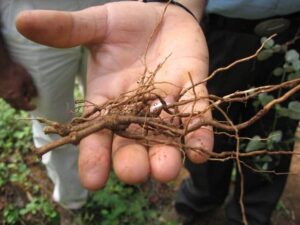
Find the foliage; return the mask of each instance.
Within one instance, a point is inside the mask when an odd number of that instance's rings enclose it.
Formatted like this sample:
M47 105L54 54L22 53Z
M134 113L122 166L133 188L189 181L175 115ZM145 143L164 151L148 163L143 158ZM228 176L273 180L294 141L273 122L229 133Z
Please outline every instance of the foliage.
M23 224L39 224L30 219L35 215L35 216L49 222L54 218L57 217L57 214L48 200L41 194L39 185L30 179L30 169L26 163L24 158L30 153L30 146L32 145L31 130L31 126L28 120L28 114L22 111L18 111L12 108L0 99L1 120L0 121L0 193L1 199L4 203L4 207L0 208L0 224L19 224L21 220ZM32 157L32 162L35 162L35 157ZM31 197L26 197L27 195Z
M269 59L275 54L282 54L284 59L282 66L279 66L273 69L272 75L280 79L281 82L295 79L300 78L300 59L299 54L296 49L289 49L287 44L280 45L275 43L276 42L272 39L267 40L264 36L261 41L262 43L265 42L264 47L257 57L257 60L261 61ZM244 150L248 152L260 149L275 150L278 148L278 144L282 142L288 142L291 140L283 140L283 135L281 130L276 130L276 126L279 118L286 117L295 120L300 120L300 102L295 100L291 100L287 105L283 105L277 104L274 109L275 117L273 124L271 133L266 137L254 136L247 144ZM283 92L281 89L278 93L263 93L259 94L257 100L253 102L254 107L258 109L266 105L274 99L279 97ZM269 166L274 160L280 156L260 155L255 157L255 166L259 169L264 170L268 170Z
M31 129L30 125L27 121L21 119L28 118L28 116L25 112L21 111L17 111L7 105L4 101L0 100L1 117L0 124L0 149L3 151L12 151L12 148L16 148L20 150L26 152L32 144L31 137Z
M35 215L40 211L42 211L43 215L50 219L52 218L56 218L57 214L53 209L51 205L48 201L47 199L42 196L40 197L34 197L30 202L26 204L26 206L19 211L20 213L20 215L25 215L30 214Z
M157 206L149 204L147 197L147 193L143 192L138 186L130 186L125 184L118 181L113 173L109 180L104 189L93 194L87 204L82 214L82 217L85 218L86 223L93 225L100 224L99 221L101 221L101 225L120 225L118 224L126 225L133 224L142 225L146 224L161 225L169 225L177 223L160 220L159 219L160 214L157 210Z
M3 223L6 224L15 224L19 221L20 217L19 210L15 207L12 205L10 204L6 206L3 211L3 215L4 219Z

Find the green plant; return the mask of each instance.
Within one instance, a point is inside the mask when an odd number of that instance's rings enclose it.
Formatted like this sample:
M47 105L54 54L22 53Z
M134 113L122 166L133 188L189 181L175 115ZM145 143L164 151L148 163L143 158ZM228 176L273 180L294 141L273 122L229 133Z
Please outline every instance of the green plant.
M170 221L161 221L159 218L160 214L156 207L149 204L146 193L142 191L139 187L135 186L129 186L122 183L113 175L112 175L104 189L92 194L86 206L82 216L87 224L95 225L99 224L104 225L127 225L131 224L142 225L146 224L157 225L172 225L177 223Z
M41 196L37 197L32 198L30 202L28 202L24 208L20 209L20 215L25 216L29 214L34 215L38 214L40 212L42 213L44 217L45 217L49 220L54 219L58 216L57 212L55 211L49 202L45 197Z
M285 105L276 104L274 110L274 119L270 134L266 137L256 136L252 137L250 141L245 145L245 151L247 152L254 151L260 149L266 149L272 151L283 145L287 144L294 140L283 140L283 134L281 130L277 130L277 123L280 118L285 117L295 120L300 120L300 102L294 99L292 99ZM282 54L284 59L282 65L277 67L273 69L272 75L281 82L300 78L300 59L299 54L296 49L289 49L289 43L281 44L283 45L275 44L275 40L271 39L266 42L266 38L262 38L262 43L265 41L264 48L256 58L260 61L267 60L275 54ZM260 93L257 98L257 100L253 102L253 106L258 109L266 105L273 100L280 97L283 93L282 88L278 92L274 93ZM265 155L259 155L254 158L254 162L257 169L268 170L270 164L280 158L280 155L275 156Z
M30 176L31 172L29 166L25 161L25 157L32 154L29 150L32 144L31 125L30 121L28 120L29 116L26 112L16 110L12 108L2 100L0 100L0 109L1 113L0 128L0 196L8 196L4 198L5 203L4 207L0 212L0 224L28 224L40 224L34 221L30 215L38 214L38 218L43 218L43 221L50 221L56 217L57 215L50 203L41 193L39 185L33 182ZM34 160L34 155L30 156L32 162L39 162Z
M29 121L23 119L28 119L29 115L25 112L16 110L12 108L2 100L0 99L1 118L0 123L0 148L2 152L6 151L10 152L16 149L18 149L26 153L32 144L31 131L31 126Z
M6 224L15 224L19 221L20 217L19 209L14 206L10 204L6 206L4 210L3 215L4 220L3 223Z
M23 154L26 154L32 144L31 133L31 128L30 124L26 120L22 120L22 118L28 118L28 115L24 112L15 110L7 105L4 101L0 100L0 107L2 119L0 121L0 183L0 187L4 186L8 182L26 184L28 185L28 181L27 177L29 173L29 169L23 160Z

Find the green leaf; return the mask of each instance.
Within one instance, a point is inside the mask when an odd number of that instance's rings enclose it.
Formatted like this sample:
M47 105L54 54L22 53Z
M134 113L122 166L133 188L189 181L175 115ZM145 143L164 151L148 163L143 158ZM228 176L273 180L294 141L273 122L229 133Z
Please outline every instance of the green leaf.
M277 143L281 141L282 139L282 137L283 135L281 130L276 130L278 131L274 131L269 134L267 141L269 143Z
M289 73L294 72L294 69L292 65L288 63L285 63L283 66L285 72Z
M288 75L288 80L293 80L299 78L300 78L300 72L298 71L299 72L292 73Z
M299 59L299 53L294 49L290 49L292 50L287 51L285 55L285 60L288 62L292 63L294 61Z
M295 59L292 63L292 66L294 70L295 71L299 71L300 69L300 61L298 58L296 61Z
M262 105L264 106L273 100L275 98L271 95L266 93L262 93L258 95L258 99L261 104Z
M273 73L274 76L280 76L284 73L284 69L280 67L278 67L274 69L272 73Z
M278 116L287 117L288 116L289 110L286 108L279 105L276 105L275 108L276 112Z
M255 109L257 110L260 105L261 104L259 100L254 100L252 104Z
M273 50L271 49L263 49L257 56L257 60L262 61L269 59L273 54Z
M17 207L16 209L16 207L12 205L9 205L4 208L3 216L4 218L4 224L16 224L20 217L20 215L18 209Z
M277 105L275 108L279 116L288 117L292 119L299 120L300 120L300 102L298 101L291 101L288 105L288 107L287 108Z
M262 37L260 40L260 41L262 45L267 39L267 37Z
M273 159L272 158L270 155L263 155L260 159L261 162L268 163L272 162Z
M272 48L273 47L275 43L273 39L270 39L264 42L264 48Z
M255 150L262 149L266 147L266 142L263 141L260 136L254 136L249 142L246 147L245 151L247 152Z
M300 120L300 102L298 101L291 101L288 106L289 112L288 116L292 119L299 120Z
M261 168L263 170L268 170L269 163L267 161L265 164L264 162Z
M277 44L275 44L273 48L272 48L275 53L278 53L282 51L282 49L281 45Z

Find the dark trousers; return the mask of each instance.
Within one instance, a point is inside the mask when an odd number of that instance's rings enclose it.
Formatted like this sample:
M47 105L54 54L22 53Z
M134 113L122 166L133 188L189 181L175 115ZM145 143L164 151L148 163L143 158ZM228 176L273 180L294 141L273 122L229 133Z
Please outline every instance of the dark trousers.
M235 161L231 160L223 162L210 161L201 165L193 164L187 160L186 166L191 176L183 182L178 193L175 206L184 205L193 212L199 215L205 214L223 204L225 199L228 195L231 182L232 169L235 165ZM221 17L211 21L208 16L203 25L208 44L210 56L210 72L220 67L225 66L238 59L248 56L256 51L260 45L260 37L254 34L251 30L228 27L226 19ZM242 171L244 178L244 204L249 225L269 225L271 215L283 191L288 175L280 175L260 173L242 165ZM252 60L238 65L228 71L221 73L207 83L209 93L221 96L240 90L245 90L251 87L277 83L281 82L281 77L275 77L272 73L273 69L284 64L284 54L277 54L265 61ZM281 130L283 134L282 142L276 144L275 149L280 150L293 150L294 136L298 121L287 118L275 118L274 109L255 124L239 132L240 137L253 137L257 135L265 139L274 130ZM257 110L253 105L253 99L245 103L222 104L222 108L234 123L245 121L254 115ZM240 190L240 175L237 174L235 185L226 206L228 225L243 225L239 202ZM214 152L234 151L236 147L236 140L225 135L216 134ZM277 173L288 172L291 156L280 156L273 157L267 169L276 171ZM284 43L293 38L299 27L294 26L274 39L278 43ZM253 158L241 159L253 168L257 168ZM213 113L214 118L223 121L224 117L215 109ZM300 40L292 48L300 49ZM289 100L300 99L298 94ZM276 97L278 92L271 93Z

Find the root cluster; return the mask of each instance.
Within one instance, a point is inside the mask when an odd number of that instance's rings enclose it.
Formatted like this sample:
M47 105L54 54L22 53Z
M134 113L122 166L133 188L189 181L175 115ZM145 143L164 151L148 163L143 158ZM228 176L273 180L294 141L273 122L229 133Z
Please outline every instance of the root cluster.
M154 82L155 76L162 67L164 63L158 65L154 72L150 72L146 68L139 81L137 88L121 95L117 98L109 101L102 105L96 105L90 102L83 101L86 111L82 116L74 118L69 124L62 124L42 118L36 118L42 123L47 124L44 130L46 134L59 134L61 138L34 150L40 155L42 155L62 145L71 143L76 144L85 137L95 132L105 129L111 130L115 134L127 138L138 140L145 145L162 144L174 145L184 151L191 150L204 154L208 154L211 160L224 160L232 158L252 156L259 154L291 154L291 152L281 151L273 151L261 150L244 153L240 153L236 151L229 152L213 153L207 152L201 148L190 147L184 143L184 138L190 133L204 126L211 126L239 139L238 131L251 125L261 118L277 104L281 103L300 90L300 79L296 79L275 85L270 85L258 87L242 91L238 91L222 97L213 95L201 96L197 96L195 88L214 76L219 72L230 68L236 64L256 57L259 51L249 57L239 60L228 66L217 70L209 76L206 80L196 83L194 83L190 75L191 86L183 90L176 100L171 103L165 101L167 95L157 93L164 93L156 87L157 83ZM248 120L234 125L223 110L225 121L219 121L212 119L206 119L203 115L209 110L221 110L220 106L225 103L240 102L246 102L250 99L256 97L261 93L273 92L280 89L287 89L286 93L267 104ZM200 111L193 110L188 113L181 113L179 109L189 104L193 104L204 99L209 101L209 105ZM193 93L189 99L181 97L187 92ZM167 138L156 138L163 136ZM193 124L189 121L196 121ZM80 105L77 107L84 107Z

